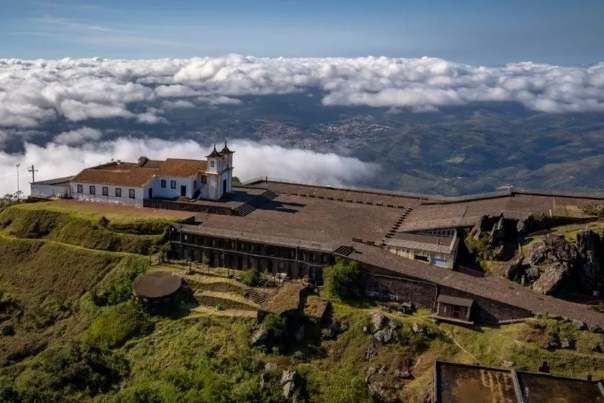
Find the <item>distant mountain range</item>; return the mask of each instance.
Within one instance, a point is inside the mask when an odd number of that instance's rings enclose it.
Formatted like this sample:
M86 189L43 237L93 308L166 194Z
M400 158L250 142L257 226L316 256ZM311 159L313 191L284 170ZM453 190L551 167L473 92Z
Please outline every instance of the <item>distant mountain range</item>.
M102 129L105 139L124 137L154 137L171 140L194 139L202 143L221 142L225 139L247 139L275 143L283 146L309 149L320 152L336 152L379 164L381 169L372 176L354 185L404 191L453 195L490 191L502 186L545 189L590 191L604 188L604 115L600 113L573 113L555 114L532 111L517 103L474 103L468 106L446 106L437 111L415 113L405 109L321 105L322 93L318 91L292 94L241 97L239 104L199 105L164 109L164 117L169 123L150 125L117 118L93 120L75 123L65 120L59 120L30 135L29 141L39 144L50 143L56 134L83 126ZM9 152L19 150L20 142L15 138L5 146ZM136 112L137 105L130 106Z

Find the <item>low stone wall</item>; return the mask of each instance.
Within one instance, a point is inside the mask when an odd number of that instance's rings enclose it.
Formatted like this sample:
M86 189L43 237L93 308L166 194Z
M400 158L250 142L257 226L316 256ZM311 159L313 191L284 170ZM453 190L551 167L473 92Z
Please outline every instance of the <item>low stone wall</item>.
M151 208L176 210L196 212L199 213L207 213L229 215L233 215L232 209L228 207L214 206L210 206L192 202L187 202L167 200L149 199L145 199L142 206Z

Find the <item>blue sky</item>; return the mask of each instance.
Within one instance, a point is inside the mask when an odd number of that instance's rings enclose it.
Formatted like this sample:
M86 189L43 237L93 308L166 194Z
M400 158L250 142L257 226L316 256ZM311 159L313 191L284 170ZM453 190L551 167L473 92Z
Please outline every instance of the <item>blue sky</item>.
M604 60L604 0L534 0L479 1L471 0L381 0L365 1L325 0L265 0L113 1L93 2L40 0L0 1L0 58L50 58L99 56L109 58L187 58L197 56L217 56L232 53L260 56L308 57L382 55L396 57L432 56L472 64L501 65L509 62L530 61L566 65L588 65Z

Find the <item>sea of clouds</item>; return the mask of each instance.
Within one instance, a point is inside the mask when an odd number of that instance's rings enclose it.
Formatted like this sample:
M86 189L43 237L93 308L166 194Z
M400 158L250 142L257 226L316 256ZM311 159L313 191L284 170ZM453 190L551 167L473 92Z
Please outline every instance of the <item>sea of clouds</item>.
M105 161L113 157L131 161L143 153L155 158L176 157L199 158L202 146L188 142L178 144L128 139L105 141L101 130L85 126L88 119L115 119L118 126L121 118L151 125L171 123L162 115L168 110L176 108L193 108L202 104L239 104L242 96L293 93L319 89L324 107L354 105L377 107L404 108L416 112L436 111L439 107L470 104L474 102L516 101L528 109L545 113L604 112L604 63L583 67L569 67L525 62L496 67L475 66L426 57L412 59L380 57L345 58L261 58L229 55L215 58L141 60L78 59L38 60L0 59L0 150L11 136L20 136L25 144L25 154L13 155L0 152L0 194L8 190L4 177L9 176L16 162L53 165L58 176L76 172L83 166L76 161ZM323 176L324 170L333 170L330 182L341 183L355 178L371 166L354 159L330 154L317 154L309 151L287 150L271 145L240 142L241 150L238 163L247 178L257 175L282 176L308 182ZM80 128L58 134L42 147L27 143L28 133L39 133L45 124L65 121L82 123ZM278 163L270 165L271 172L258 171L267 164L258 163L257 155ZM251 161L246 160L247 148L254 150L249 153Z
M79 145L72 145L56 142L41 146L27 143L24 154L10 154L0 151L0 196L17 191L17 171L19 171L19 186L24 195L29 194L29 184L32 174L26 170L33 164L38 171L36 181L41 180L74 175L87 166L93 166L113 160L134 161L143 155L153 159L179 158L202 159L211 152L209 148L191 140L177 142L154 139L121 138L111 141L91 142ZM274 145L244 140L229 141L229 148L235 151L234 174L243 180L247 180L266 176L300 181L306 183L316 183L336 185L347 184L368 177L380 168L374 164L363 162L355 158L342 156L332 153L317 153L309 150L289 149ZM72 136L67 133L66 138Z

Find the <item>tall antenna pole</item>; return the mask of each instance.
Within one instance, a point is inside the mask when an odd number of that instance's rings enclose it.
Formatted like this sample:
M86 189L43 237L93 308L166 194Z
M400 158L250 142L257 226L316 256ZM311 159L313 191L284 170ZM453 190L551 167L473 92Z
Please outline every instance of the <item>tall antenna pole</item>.
M32 165L29 169L28 167L28 173L29 171L32 175L32 183L36 182L35 181L35 172L38 172L38 169L37 171L32 163Z
M18 199L20 196L20 184L19 173L20 163L18 163L16 164L17 172L17 192L16 194Z

